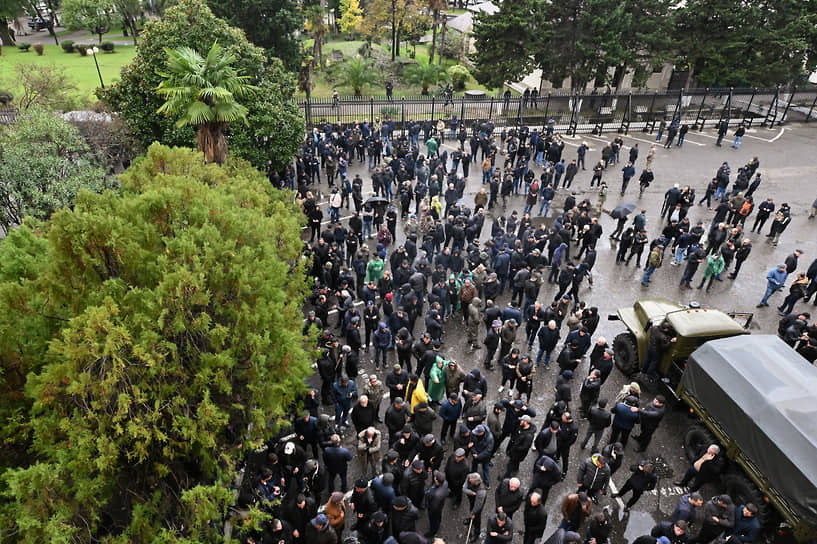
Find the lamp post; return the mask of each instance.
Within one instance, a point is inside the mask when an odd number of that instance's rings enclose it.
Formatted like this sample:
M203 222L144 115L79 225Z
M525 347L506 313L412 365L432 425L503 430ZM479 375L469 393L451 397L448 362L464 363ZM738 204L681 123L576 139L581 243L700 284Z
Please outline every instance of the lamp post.
M102 79L101 73L97 59L96 55L99 51L99 47L93 46L95 47L90 48L90 50L93 56L98 74L101 86L103 89L105 88L104 83Z

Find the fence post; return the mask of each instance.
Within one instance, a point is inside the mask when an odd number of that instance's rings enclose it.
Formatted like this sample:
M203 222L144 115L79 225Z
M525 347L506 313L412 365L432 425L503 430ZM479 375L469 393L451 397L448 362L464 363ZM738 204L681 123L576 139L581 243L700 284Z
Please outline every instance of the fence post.
M432 99L431 103L432 107L431 112L431 120L433 123L434 119L435 103L435 98L432 94Z
M786 119L788 112L793 101L794 96L797 91L797 86L793 86L790 96L785 109L781 118L778 122L778 126L779 125L783 124Z
M464 93L461 99L461 108L460 121L464 123L463 124L464 126L465 110L465 96ZM455 137L456 139L456 135L455 133Z
M693 128L698 128L699 132L703 131L705 120L701 123L700 127L698 127L698 123L701 118L703 108L705 104L705 101L708 95L709 88L705 88L705 92L694 124Z
M520 96L518 100L518 117L517 115L518 121L520 127L522 123L522 97Z
M649 119L648 123L649 127L649 132L651 135L654 131L655 125L655 121L654 108L658 93L657 92L653 94L649 110Z
M742 123L748 128L750 128L752 124L753 119L748 118L748 115L758 88L753 87L752 94L750 100L743 113ZM779 86L778 84L776 91L775 97L773 103L775 110L774 117L776 118L777 105L779 97ZM774 122L773 118L772 125ZM771 105L770 108L771 111Z
M374 97L370 97L370 118L373 122L374 118Z
M551 93L548 93L547 96L546 101L546 105L544 115L544 120L546 124L548 122L549 104L551 96Z
M495 97L491 96L489 110L488 121L491 122L492 122L492 117L494 101L494 98Z
M811 116L814 109L817 104L817 94L815 94L815 98L814 99L807 115L805 121L807 124L810 120Z
M569 124L568 133L573 137L575 137L577 130L578 121L576 118L579 101L579 96L578 92L573 95L573 102L571 110L571 116Z
M401 123L404 127L405 125L405 96L401 96Z
M683 89L679 89L679 94L675 109L673 115L673 122L677 117L680 121L682 114Z

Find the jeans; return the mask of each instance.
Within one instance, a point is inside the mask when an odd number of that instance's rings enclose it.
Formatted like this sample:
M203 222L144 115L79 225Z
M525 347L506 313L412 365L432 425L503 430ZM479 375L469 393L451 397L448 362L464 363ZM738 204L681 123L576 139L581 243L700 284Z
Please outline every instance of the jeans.
M339 220L340 216L340 208L331 207L330 206L328 211L331 219L331 220L335 221Z
M387 362L387 348L383 347L379 347L375 346L375 356L374 360L376 368L380 368L381 362L384 369Z
M490 171L484 171L483 169L482 182L484 184L485 184L490 182Z
M544 356L544 365L549 368L550 359L553 350L547 350L547 351L540 347L536 359L536 363L537 367L542 361L543 354Z
M341 487L341 491L346 492L347 490L347 469L348 468L344 467L343 471L337 473L329 471L329 478L328 487L330 493L334 492L335 487L334 486L336 476L340 476Z
M478 472L478 466L482 464L483 476L483 482L490 482L490 461L481 462L474 458L472 462L472 472Z
M778 290L778 287L771 283L772 282L767 282L767 288L765 293L760 303L761 304L766 305L769 297Z
M732 147L737 148L739 148L742 138L741 136L735 136L734 142Z
M538 215L543 215L543 209L544 211L544 215L548 216L551 203L551 200L542 199L541 201Z
M646 285L649 281L651 276L654 272L656 268L656 267L652 266L648 266L644 275L641 281L642 285Z
M663 129L659 129L657 133L656 140L654 141L660 142L663 136Z
M655 371L660 359L660 355L658 350L652 348L647 350L646 358L644 363L641 369L641 372L652 377L656 376Z
M684 254L687 248L677 247L675 251L675 257L674 262L677 263L681 263L683 260Z
M528 213L530 212L533 206L533 204L526 204L524 208L523 209L523 214Z
M678 147L682 147L683 144L685 139L686 134L684 133L680 134L679 133L677 145Z
M715 194L715 200L717 201L722 199L726 194L726 189L721 187L718 187Z
M369 237L372 235L372 221L370 220L364 220L363 223L363 236L364 238Z
M582 449L586 448L591 436L593 437L593 444L591 450L592 454L598 452L598 446L600 442L606 428L599 429L595 429L588 427L586 434L583 440L581 445Z
M544 151L539 151L541 152L537 152L535 160L536 164L540 166L543 166L543 161Z

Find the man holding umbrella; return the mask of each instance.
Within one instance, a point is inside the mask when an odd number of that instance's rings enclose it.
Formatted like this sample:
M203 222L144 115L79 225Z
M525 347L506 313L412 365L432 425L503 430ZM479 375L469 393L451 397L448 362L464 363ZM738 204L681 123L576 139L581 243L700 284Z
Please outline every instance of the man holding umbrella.
M619 205L610 213L611 217L618 220L616 228L611 234L610 238L618 240L627 221L628 215L635 209L635 204L627 202Z

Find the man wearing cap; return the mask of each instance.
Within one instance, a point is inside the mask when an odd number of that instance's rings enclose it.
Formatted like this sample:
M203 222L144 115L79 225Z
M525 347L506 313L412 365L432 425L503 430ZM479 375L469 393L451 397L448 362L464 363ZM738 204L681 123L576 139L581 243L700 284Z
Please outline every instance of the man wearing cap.
M435 470L433 473L432 485L426 493L424 500L424 507L428 510L429 524L429 530L424 534L425 538L433 538L441 526L442 514L445 501L449 494L449 487L445 475L441 472Z
M328 519L325 514L319 514L311 520L310 524L307 528L306 541L313 544L338 544L338 534L330 527Z
M386 376L386 387L389 389L390 399L393 403L396 398L406 399L406 392L409 381L409 374L403 371L401 366L399 364L395 363L392 371Z
M596 504L598 504L598 493L606 494L606 489L610 480L611 472L605 456L600 454L594 454L589 457L580 465L577 476L577 480L578 492L584 492Z
M351 529L360 531L368 524L370 517L378 508L368 482L365 478L361 478L355 481L353 492L350 498L350 507L354 513L354 522Z
M508 354L501 358L501 383L498 392L502 394L506 382L509 382L509 395L514 388L516 380L516 370L519 359L519 348L513 348Z
M393 445L393 449L398 453L401 461L407 467L409 462L415 455L420 441L419 435L414 431L410 425L406 425Z
M419 459L415 459L405 470L400 485L401 494L409 498L414 506L419 509L423 507L422 503L425 492L425 485L428 474L423 461Z
M388 533L388 518L386 514L380 511L378 511L373 514L366 524L358 528L358 536L363 544L383 544L389 536Z
M499 333L501 345L500 350L499 359L502 360L510 351L516 339L518 324L517 319L510 319L505 321Z
M343 532L345 525L346 511L347 509L344 500L344 492L333 492L325 505L324 511L330 525L337 534L338 541L341 541Z
M304 542L310 525L310 521L317 515L317 508L315 500L302 494L298 494L291 500L284 502L282 516L284 519L288 520L292 528L292 534L296 543L300 543Z
M433 434L426 434L423 438L417 452L417 457L425 463L426 470L430 472L438 470L441 466L444 455L444 451L439 442L437 442Z
M394 441L398 439L401 431L407 424L409 413L408 407L401 397L397 397L392 402L386 412L385 417L385 423L388 431L389 439L389 448L393 445Z
M472 440L469 444L469 448L472 458L472 464L471 468L472 472L476 472L481 464L483 476L486 488L490 487L490 470L491 460L494 449L494 438L489 430L483 425L476 425L471 436Z
M314 458L319 455L318 443L317 444L318 434L317 429L318 423L318 419L310 415L309 411L305 411L302 417L297 418L294 422L293 426L293 430L298 438L300 447L306 451L307 446L311 446Z
M457 393L450 393L446 399L442 403L439 410L439 415L442 420L442 425L440 435L440 441L442 445L446 445L446 436L453 438L457 422L462 412L462 404Z
M509 477L515 472L519 470L519 466L524 460L531 448L537 431L536 426L532 421L532 417L527 414L521 416L518 427L511 436L506 451L508 458L507 469L506 467L505 478Z
M414 532L416 529L416 522L419 517L418 509L414 506L406 496L397 496L392 503L392 510L390 515L391 531L391 535L398 535L403 532Z
M779 264L777 267L769 271L766 277L767 281L767 288L765 293L757 308L765 307L769 306L768 301L769 297L776 292L783 289L788 274L786 271L786 264Z
M484 362L485 368L490 371L493 370L493 366L492 362L497 350L499 346L502 323L497 319L491 323L491 327L482 343L486 346L486 356Z
M469 516L464 521L464 525L470 526L471 541L476 541L479 537L481 526L481 517L487 494L486 488L480 475L476 472L473 472L468 475L465 483L463 486L463 492L469 500L470 508Z
M454 509L458 509L461 503L463 486L470 471L470 465L467 458L465 449L461 448L456 448L452 456L447 459L445 470L445 476L448 483L450 494L454 502Z
M598 400L601 388L600 371L596 370L592 370L582 383L579 394L581 403L580 410L580 417L583 419L587 419L589 414L590 407Z

